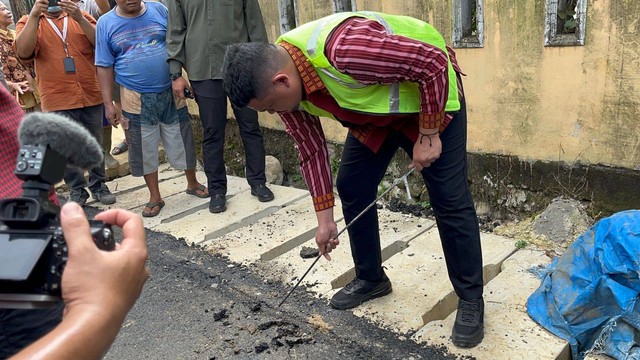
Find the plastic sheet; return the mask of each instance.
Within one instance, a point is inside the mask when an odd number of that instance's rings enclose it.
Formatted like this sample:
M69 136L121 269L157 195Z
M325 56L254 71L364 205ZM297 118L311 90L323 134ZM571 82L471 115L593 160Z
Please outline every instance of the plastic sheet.
M580 236L576 240L563 255L555 259L543 274L541 286L529 297L527 304L528 313L533 320L551 332L570 343L572 349L573 359L581 359L589 352L606 354L617 359L640 359L640 210L631 210L617 213L600 221Z

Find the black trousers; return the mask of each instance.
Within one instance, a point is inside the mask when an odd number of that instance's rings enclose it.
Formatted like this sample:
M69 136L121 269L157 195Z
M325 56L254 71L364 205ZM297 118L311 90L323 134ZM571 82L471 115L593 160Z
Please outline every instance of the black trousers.
M224 158L224 145L227 120L227 96L224 90L222 80L211 79L202 81L191 81L196 101L199 107L200 118L202 123L204 132L203 147L204 168L208 183L208 190L210 194L227 194L227 182ZM265 153L262 133L258 120L258 115L254 110L247 108L240 108L232 107L238 124L245 153L246 178L250 186L266 183L265 168Z
M481 297L483 289L482 258L478 221L471 193L467 181L466 140L467 123L465 102L462 101L461 107L440 137L442 141L442 153L439 159L421 172L429 193L431 206L433 207L450 280L458 296L463 299L470 300ZM345 223L349 223L377 197L377 187L383 177L390 162L398 148L402 148L412 158L414 143L402 133L395 132L389 135L378 152L374 153L349 133L346 139L336 184L342 204ZM377 211L375 205L348 229L352 254L354 260L357 278L374 281L380 279L383 273L382 267L380 237Z
M0 359L5 359L14 355L48 333L61 322L64 308L64 304L60 302L54 306L56 307L40 309L0 309Z
M102 104L92 106L68 110L64 110L54 111L58 114L64 116L81 125L89 131L101 146L103 141L102 110ZM71 191L83 188L87 186L93 194L106 186L104 159L101 164L93 168L89 169L89 182L85 181L84 170L71 166L67 166L64 177L65 182ZM72 142L74 139L70 139Z

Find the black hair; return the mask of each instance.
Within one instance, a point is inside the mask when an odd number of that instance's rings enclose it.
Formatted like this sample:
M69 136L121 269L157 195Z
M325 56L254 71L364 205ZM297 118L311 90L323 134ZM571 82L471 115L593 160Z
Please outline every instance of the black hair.
M251 100L262 96L267 89L269 84L269 80L279 69L279 54L276 45L257 42L248 43L228 45L225 55L222 69L224 88L232 104L238 107L245 107Z

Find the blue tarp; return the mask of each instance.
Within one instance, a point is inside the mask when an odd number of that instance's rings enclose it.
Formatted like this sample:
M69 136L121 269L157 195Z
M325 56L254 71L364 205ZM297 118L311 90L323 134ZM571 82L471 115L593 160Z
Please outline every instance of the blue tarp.
M554 334L570 343L574 360L583 358L588 351L604 353L617 359L640 359L640 210L620 212L601 220L575 240L563 255L555 259L548 267L542 278L542 285L528 298L527 309L532 319Z

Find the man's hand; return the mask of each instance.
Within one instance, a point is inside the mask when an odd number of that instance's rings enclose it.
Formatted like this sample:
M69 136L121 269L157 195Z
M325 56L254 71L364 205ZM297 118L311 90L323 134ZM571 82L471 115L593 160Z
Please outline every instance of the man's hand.
M122 119L122 112L117 109L113 102L107 102L104 104L105 108L105 117L114 128L117 128L120 123L121 123Z
M413 153L413 160L411 166L416 168L416 170L421 171L425 168L428 167L439 158L442 150L442 144L438 133L436 132L431 135L418 135L418 141L414 144Z
M59 4L62 9L63 10L69 14L69 16L77 22L79 22L83 19L83 15L81 11L76 3L70 0L59 0Z
M181 76L181 77L176 78L178 79L172 81L172 90L175 97L181 100L185 100L185 97L184 92L185 88L188 88L191 92L193 95L193 90L185 78Z
M316 231L315 240L321 255L323 255L327 260L331 260L329 253L339 245L339 240L337 237L338 232L337 229L337 225L334 220L333 215L333 207L328 209L316 212L316 214L318 221L318 227Z
M29 17L35 20L39 19L40 15L47 12L48 6L48 0L37 0L34 4L29 14Z
M339 245L339 239L335 236L337 236L337 225L333 222L333 226L327 227L318 227L315 237L316 243L320 252L327 260L331 260L329 253Z
M98 315L124 319L124 317L134 304L141 292L148 275L145 265L147 254L145 231L142 220L138 215L119 209L108 210L99 214L95 218L104 222L121 227L123 231L123 239L113 252L99 250L91 237L89 224L81 207L76 203L67 203L61 209L61 224L69 250L69 258L62 277L62 295L65 305L65 316L73 311L88 312Z

